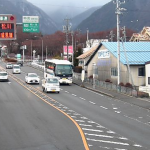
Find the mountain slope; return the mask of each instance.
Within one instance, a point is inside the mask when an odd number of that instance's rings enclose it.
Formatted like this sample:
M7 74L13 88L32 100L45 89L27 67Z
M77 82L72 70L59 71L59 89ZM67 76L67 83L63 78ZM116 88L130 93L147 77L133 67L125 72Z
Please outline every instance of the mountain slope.
M58 30L57 29L56 25L52 19L45 13L43 11L26 0L0 0L0 14L11 14L16 15L17 21L17 23L22 23L22 16L39 16L40 20L39 22L40 28L40 32L41 30L42 34L49 34L53 33Z
M130 0L126 1L126 3L121 5L121 8L125 8L128 10L122 14L124 15L120 15L120 25L121 27L125 26L130 29L134 30L137 32L141 31L144 26L150 26L150 21L149 12L150 1L148 0ZM88 28L90 32L96 32L100 31L109 30L113 28L116 28L117 24L116 15L115 13L116 9L116 5L111 1L96 11L90 16L78 25L76 29L78 28L81 29L82 32L86 32L87 27Z
M73 18L72 18L71 22L73 26L73 29L75 29L81 22L87 18L94 12L102 6L98 6L100 7L93 7L82 13L78 15Z

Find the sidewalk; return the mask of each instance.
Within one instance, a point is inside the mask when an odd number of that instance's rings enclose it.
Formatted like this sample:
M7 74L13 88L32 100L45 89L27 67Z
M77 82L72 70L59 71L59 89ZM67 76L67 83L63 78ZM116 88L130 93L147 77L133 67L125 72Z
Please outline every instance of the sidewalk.
M142 107L146 109L150 109L150 98L138 98L126 95L127 94L122 94L115 91L106 89L101 87L95 87L94 89L93 85L90 84L85 82L83 84L82 81L77 79L73 79L73 83L80 86L84 88L86 88L93 91L97 92L110 97L116 99L129 103L136 105L140 107Z

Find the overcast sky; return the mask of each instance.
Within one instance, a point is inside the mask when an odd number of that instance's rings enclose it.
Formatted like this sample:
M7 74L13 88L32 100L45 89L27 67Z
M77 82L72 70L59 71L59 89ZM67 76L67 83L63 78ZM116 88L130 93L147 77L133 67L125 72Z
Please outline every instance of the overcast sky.
M57 9L55 10L59 9L60 5L61 6L65 8L68 7L72 7L74 9L88 9L94 6L101 6L111 1L112 0L88 0L90 1L86 0L74 0L76 1L70 0L52 0L54 1L50 0L26 0L30 2L36 6L43 9L46 9L47 12L47 8L49 10L55 11L53 10Z

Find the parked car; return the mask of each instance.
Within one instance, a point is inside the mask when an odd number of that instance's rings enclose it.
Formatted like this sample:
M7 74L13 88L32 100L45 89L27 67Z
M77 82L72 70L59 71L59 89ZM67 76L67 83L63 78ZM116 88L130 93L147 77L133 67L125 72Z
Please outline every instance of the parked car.
M47 92L55 92L59 93L60 91L60 85L59 80L55 77L51 77L49 78L43 79L42 81L42 85L43 93L44 91Z
M15 64L14 63L12 73L15 74L13 73L17 73L21 74L21 70L20 65Z
M13 67L14 66L10 63L7 63L6 65L6 69L12 69Z
M0 71L0 81L8 81L8 73L5 71Z
M25 82L28 83L35 83L39 84L40 80L39 76L35 73L27 73L25 77Z

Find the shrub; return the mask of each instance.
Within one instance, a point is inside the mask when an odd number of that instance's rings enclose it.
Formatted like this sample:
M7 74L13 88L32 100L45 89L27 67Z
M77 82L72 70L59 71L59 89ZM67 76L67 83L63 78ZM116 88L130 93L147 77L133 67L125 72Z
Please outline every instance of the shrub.
M133 88L132 84L128 83L127 84L126 82L125 87Z
M10 62L17 62L17 60L12 58L5 58L5 61Z
M118 86L125 86L123 82L122 82L118 84L120 85Z
M109 80L111 79L106 79L105 82L113 83Z

